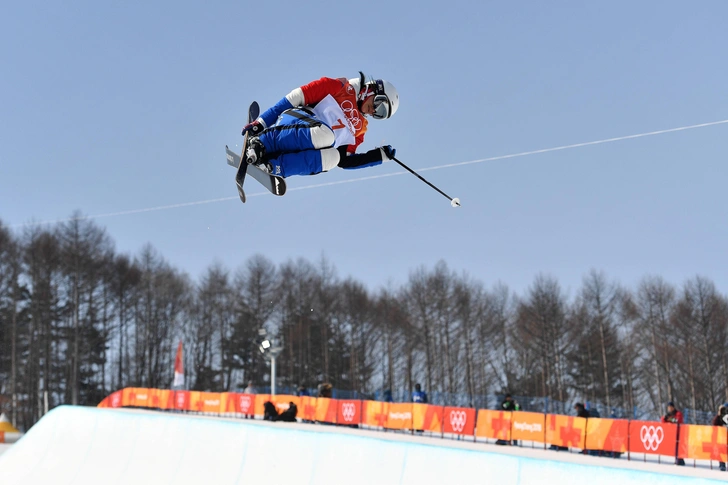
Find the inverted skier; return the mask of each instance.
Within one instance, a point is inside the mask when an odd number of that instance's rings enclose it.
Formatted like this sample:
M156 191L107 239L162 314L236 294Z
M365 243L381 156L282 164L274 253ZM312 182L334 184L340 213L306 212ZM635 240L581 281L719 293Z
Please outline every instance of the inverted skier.
M270 173L284 177L295 175L311 175L328 171L337 166L346 169L355 169L376 166L395 157L395 149L390 145L375 148L364 153L356 153L357 147L363 142L368 122L365 116L371 116L376 119L388 119L398 110L399 96L393 85L387 81L379 79L366 80L361 71L359 78L322 78L295 89L253 121L243 128L243 135L249 133L248 142L244 157L247 163L253 164Z

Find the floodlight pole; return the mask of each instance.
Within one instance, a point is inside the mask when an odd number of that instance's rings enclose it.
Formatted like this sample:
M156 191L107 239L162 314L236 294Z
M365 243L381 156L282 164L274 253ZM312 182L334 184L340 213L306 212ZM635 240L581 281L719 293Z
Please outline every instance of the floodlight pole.
M271 395L275 397L276 391L276 359L275 354L271 354Z

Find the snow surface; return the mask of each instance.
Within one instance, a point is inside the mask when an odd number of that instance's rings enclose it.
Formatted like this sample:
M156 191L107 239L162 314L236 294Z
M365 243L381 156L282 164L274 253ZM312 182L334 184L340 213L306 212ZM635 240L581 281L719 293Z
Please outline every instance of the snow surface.
M206 483L252 483L263 480L267 483L366 484L414 484L501 483L529 485L546 483L603 485L721 483L726 475L717 471L609 459L517 447L501 447L487 444L301 423L279 423L134 410L116 410L62 406L51 411L8 451L0 457L0 478L12 483L104 483L113 475L114 483L174 483L178 485Z

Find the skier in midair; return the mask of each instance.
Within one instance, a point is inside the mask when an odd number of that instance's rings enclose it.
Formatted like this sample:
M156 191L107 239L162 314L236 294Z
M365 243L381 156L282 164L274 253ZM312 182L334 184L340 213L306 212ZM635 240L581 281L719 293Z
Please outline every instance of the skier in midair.
M376 119L388 119L398 110L399 96L393 85L387 81L379 79L366 80L361 71L359 78L322 78L295 89L253 121L243 128L243 135L249 134L244 160L270 173L284 177L295 175L310 175L328 171L337 166L346 169L355 169L376 166L395 157L395 150L390 144L359 154L355 151L363 141L368 122L365 116L371 116Z

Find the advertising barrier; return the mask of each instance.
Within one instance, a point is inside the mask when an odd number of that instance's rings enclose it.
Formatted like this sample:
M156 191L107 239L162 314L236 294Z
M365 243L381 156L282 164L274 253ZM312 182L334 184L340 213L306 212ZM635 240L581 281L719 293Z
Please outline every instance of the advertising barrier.
M679 429L679 436L678 457L682 458L712 460L722 462L728 461L728 431L725 427L696 425L681 425Z
M408 429L412 429L412 403L389 403L387 419L385 427L389 429L397 429L401 430Z
M476 436L478 437L511 441L512 411L481 410L478 411L476 423Z
M255 407L255 395L253 394L237 393L233 395L234 408L234 412L245 415L253 415Z
M369 427L379 427L383 428L387 426L389 407L390 403L374 401L362 401L362 424Z
M545 423L546 415L541 413L525 412L518 411L513 413L512 417L511 440L529 441L541 443L545 443Z
M458 407L447 407L418 403L391 403L375 401L349 400L281 395L226 393L138 388L125 388L111 393L98 406L103 408L138 407L219 415L264 416L264 402L271 400L280 412L286 410L292 401L298 408L297 417L303 421L350 425L362 425L375 428L443 433L507 441L516 440L550 444L563 447L621 453L651 454L699 460L728 461L728 430L724 427L691 425L615 419L586 418L518 411L480 410Z
M336 421L339 424L349 425L360 424L361 420L361 401L357 400L338 400L337 418Z
M311 421L311 422L316 420L316 416L317 398L308 396L304 396L300 398L300 405L298 411L298 417L305 421Z
M442 433L443 423L444 407L434 405L418 403L414 403L412 406L412 429L437 433Z
M462 435L474 435L476 413L474 408L446 407L444 409L444 418L443 432L448 433Z
M549 444L564 447L572 447L584 450L586 423L586 418L558 415L547 415L546 420L546 443Z
M328 398L317 398L316 403L316 421L330 423L336 423L337 411L337 400Z
M651 422L645 421L629 421L629 449L630 453L639 453L672 456L673 458L676 452L677 436L677 425L670 423Z
M622 453L626 453L628 448L628 438L629 432L627 420L595 418L588 418L586 426L586 449L591 450L598 450Z

